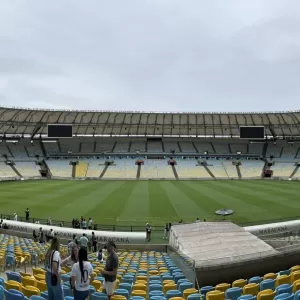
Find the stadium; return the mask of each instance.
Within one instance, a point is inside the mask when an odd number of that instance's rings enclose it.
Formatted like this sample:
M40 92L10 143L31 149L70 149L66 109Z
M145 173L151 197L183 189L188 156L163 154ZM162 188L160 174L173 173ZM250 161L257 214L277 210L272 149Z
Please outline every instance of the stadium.
M75 235L95 231L100 248L110 240L115 241L119 250L120 265L115 300L136 299L163 299L182 298L190 300L203 297L209 299L239 299L247 295L248 299L274 298L276 294L286 293L296 299L300 276L298 231L300 230L299 214L300 118L300 112L262 113L173 113L41 110L1 107L0 112L1 137L0 150L0 177L1 181L0 198L2 226L0 238L0 258L9 280L1 279L8 300L10 289L18 289L26 296L39 295L48 299L43 277L45 272L41 267L47 247L32 240L32 231L42 227L46 232L52 228L65 244ZM90 285L91 300L106 297L102 292L104 278L100 275L103 266L91 252L89 259L93 262L97 278ZM73 297L69 284L70 268L66 267L62 270L65 296ZM75 227L72 220L81 218L92 219L93 228ZM28 289L23 269L31 268L34 276ZM146 240L146 223L152 227L151 239ZM169 233L165 236L165 224L172 224ZM28 207L31 215L24 217Z

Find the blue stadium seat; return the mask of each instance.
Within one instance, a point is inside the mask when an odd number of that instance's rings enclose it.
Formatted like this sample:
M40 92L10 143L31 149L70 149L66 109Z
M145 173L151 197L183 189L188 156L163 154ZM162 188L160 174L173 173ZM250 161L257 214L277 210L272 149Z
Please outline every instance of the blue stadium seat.
M265 279L267 280L263 280L260 284L260 291L267 290L265 289L270 289L274 291L275 289L275 280L271 279Z
M242 288L237 287L234 287L227 289L225 293L226 299L237 300L242 294Z

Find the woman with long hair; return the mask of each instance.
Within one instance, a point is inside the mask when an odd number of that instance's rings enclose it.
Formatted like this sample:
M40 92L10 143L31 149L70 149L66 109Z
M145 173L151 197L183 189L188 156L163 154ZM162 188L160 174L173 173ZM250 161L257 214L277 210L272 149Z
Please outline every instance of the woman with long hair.
M69 256L63 260L61 265L63 266L68 265L72 265L78 262L78 258L79 248L78 246L74 244L71 250L71 252L70 256Z
M78 258L78 262L73 265L71 275L71 283L72 287L74 290L74 300L83 300L87 299L89 295L90 285L90 280L93 281L94 279L93 273L93 269L91 264L88 260L87 250L85 248L81 248L79 251Z
M46 280L48 292L48 299L51 300L63 300L64 298L63 292L60 275L61 269L61 258L59 250L60 248L60 243L58 238L54 237L51 242L50 248L48 250L46 254L45 263L46 261Z

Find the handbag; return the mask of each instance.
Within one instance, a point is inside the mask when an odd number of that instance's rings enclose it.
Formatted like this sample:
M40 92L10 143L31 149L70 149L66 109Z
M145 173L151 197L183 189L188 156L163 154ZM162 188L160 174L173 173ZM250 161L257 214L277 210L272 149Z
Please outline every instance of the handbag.
M51 258L51 262L50 266L51 264L50 270L51 268L51 285L53 286L57 286L58 282L58 280L57 275L52 273L52 267L53 259L55 251L53 251Z

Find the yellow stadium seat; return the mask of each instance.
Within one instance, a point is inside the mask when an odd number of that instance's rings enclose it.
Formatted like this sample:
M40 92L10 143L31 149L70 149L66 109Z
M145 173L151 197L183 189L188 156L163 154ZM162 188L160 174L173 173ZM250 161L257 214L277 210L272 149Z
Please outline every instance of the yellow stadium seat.
M29 298L34 295L38 295L39 297L40 293L40 290L37 288L33 286L25 286L27 287L22 286L22 291L24 295L25 296Z
M163 283L163 285L170 284L175 284L174 280L164 280Z
M291 282L291 275L281 275L277 277L276 280L276 286L279 286L283 284L290 284Z
M243 279L237 279L239 280L235 280L232 284L232 287L238 287L242 288L247 284L247 280Z
M140 281L139 280L146 282L147 282L147 276L138 275L136 278L136 280Z
M45 275L46 273L46 271L40 268L32 268L32 271L34 275L42 274Z
M269 279L273 279L274 281L277 277L277 274L273 273L268 273L264 275L263 278L264 280Z
M206 300L225 300L225 293L223 292L219 292L221 291L213 290L215 291L211 291L206 294Z
M112 295L110 298L110 300L126 300L128 299L124 296L120 295Z
M188 288L190 289L185 289L183 292L183 297L185 300L187 299L189 295L193 294L198 293L198 290L194 288Z
M91 282L91 285L95 287L96 291L98 291L102 286L102 285L101 281L97 280L95 280Z
M22 291L22 285L18 282L13 280L9 280L5 282L4 281L4 285L6 290L13 289L17 290Z
M300 279L300 270L296 271L295 271L291 273L291 279L292 283L293 283L298 280Z
M37 288L42 292L47 290L47 285L45 281L38 281L37 279L36 284L37 282Z
M168 300L184 300L184 298L180 297L173 297Z
M159 275L159 274L158 270L153 270L149 271L149 274L150 276L155 275Z
M133 290L139 290L146 291L147 290L147 286L144 284L134 284L133 286Z
M145 298L146 300L146 295L147 295L146 291L140 290L135 290L133 291L132 291L131 295L134 296L140 296Z
M170 290L177 290L177 285L174 283L170 283L163 286L164 295L165 294Z
M243 287L243 294L245 295L250 294L254 296L256 296L259 292L259 284L255 283L251 283L246 285Z
M20 271L19 274L20 272L21 277L33 277L33 275L31 274Z
M33 277L21 277L22 285L25 286L32 286L36 287L37 286L36 279Z
M300 289L300 279L298 281L297 279L294 283L293 281L293 293L294 293Z
M227 289L231 287L231 285L227 283L220 283L222 284L218 284L215 288L215 290L222 291L220 292L225 292Z
M41 281L45 280L45 274L38 274L34 275L35 279Z
M270 290L272 289L265 289L267 290L260 291L257 295L257 300L273 300L276 295L276 291Z
M292 274L294 272L296 271L299 271L300 269L300 265L295 265L297 266L294 266L290 269Z

